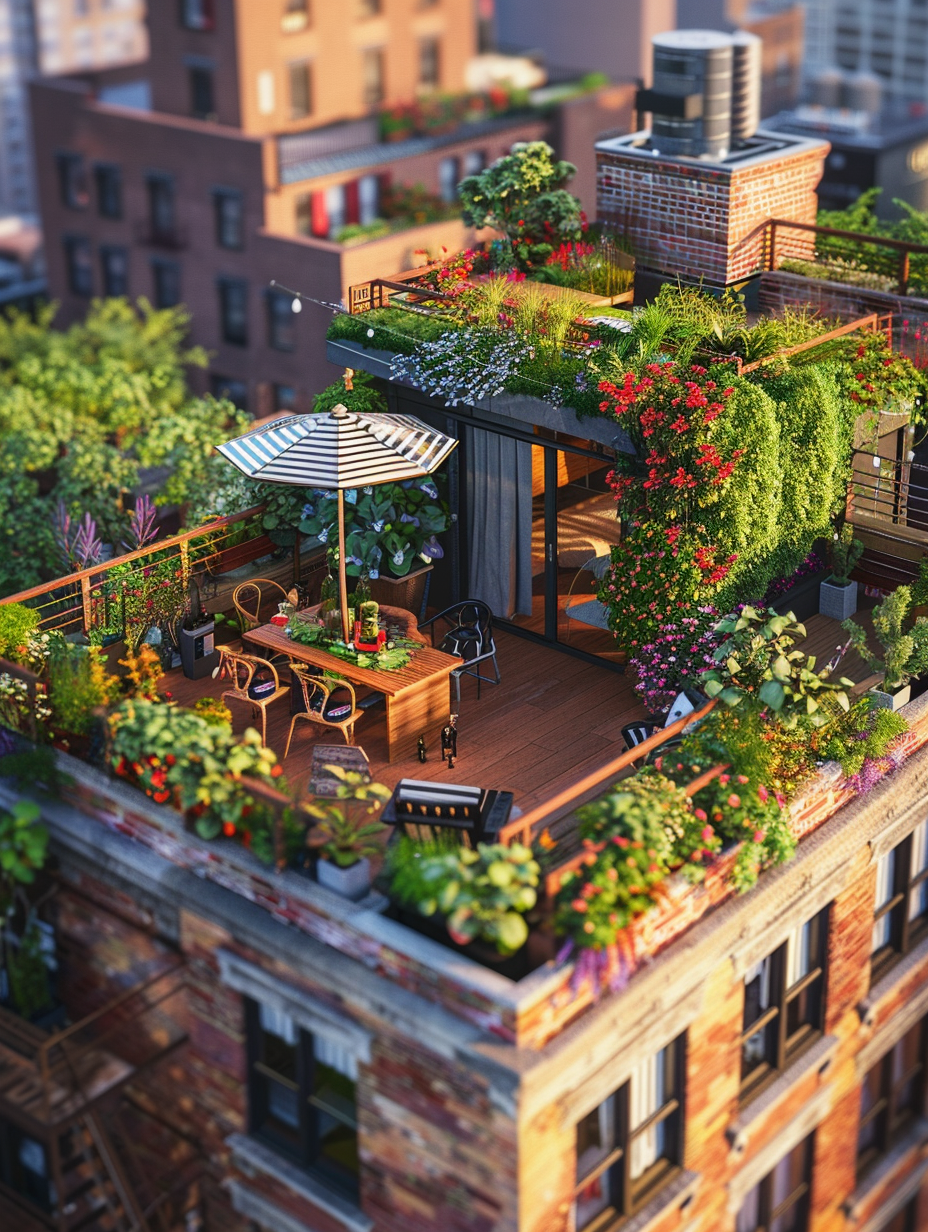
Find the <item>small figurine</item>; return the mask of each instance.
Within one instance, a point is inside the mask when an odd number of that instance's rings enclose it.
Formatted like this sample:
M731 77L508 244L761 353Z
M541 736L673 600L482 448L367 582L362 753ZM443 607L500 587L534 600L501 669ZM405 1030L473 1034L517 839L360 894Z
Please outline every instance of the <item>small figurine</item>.
M427 759L426 744L423 736L419 736L417 744L417 752L419 763L425 763Z
M441 757L443 761L447 760L449 770L454 768L454 760L457 755L457 731L456 727L457 715L452 713L449 718L449 723L441 730Z
M379 606L377 602L369 600L358 605L358 618L354 624L354 644L356 649L360 651L375 652L381 649L386 641L386 631L380 629L378 620Z

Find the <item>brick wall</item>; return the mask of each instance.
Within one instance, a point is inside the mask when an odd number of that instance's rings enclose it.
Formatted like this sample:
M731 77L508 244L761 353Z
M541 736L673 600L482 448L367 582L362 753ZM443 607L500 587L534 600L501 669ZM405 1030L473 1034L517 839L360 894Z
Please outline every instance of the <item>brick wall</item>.
M763 224L772 217L815 223L817 207L816 190L829 146L823 142L806 143L763 159L746 160L744 164L714 164L655 156L628 149L619 142L598 145L598 215L630 236L639 265L668 275L703 280L717 286L729 285L763 268L764 241Z

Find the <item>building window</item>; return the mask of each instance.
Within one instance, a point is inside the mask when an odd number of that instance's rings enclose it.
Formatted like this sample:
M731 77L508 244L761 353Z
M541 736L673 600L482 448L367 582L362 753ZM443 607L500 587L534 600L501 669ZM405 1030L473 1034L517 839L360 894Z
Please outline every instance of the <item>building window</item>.
M248 346L248 287L246 281L239 279L221 279L218 285L220 310L221 334L224 342L237 346Z
M46 1149L43 1143L29 1136L13 1123L0 1118L0 1182L36 1206L49 1213L53 1210L52 1193Z
M446 157L440 161L438 170L439 186L439 195L444 202L452 203L457 200L458 185L461 179L460 170L460 163L457 157Z
M89 239L82 237L67 237L65 241L68 285L71 293L79 296L88 297L93 294L93 283L91 245Z
M928 928L928 822L921 822L907 838L880 859L877 866L872 943L871 979L875 979L901 955L907 952L925 935Z
M358 182L358 221L363 225L368 225L378 219L380 207L380 178L375 175L364 175Z
M180 0L181 24L189 29L207 31L215 28L214 0Z
M312 79L311 66L307 61L289 65L290 96L290 111L291 119L296 120L310 116L312 109Z
M600 1225L606 1215L619 1216L634 1213L667 1180L681 1162L683 1133L682 1095L684 1086L685 1036L681 1036L670 1045L638 1064L627 1082L577 1124L577 1184L574 1201L575 1226L578 1231Z
M368 105L376 105L382 102L384 97L384 54L382 49L376 48L370 48L363 51L362 77L364 102Z
M440 83L440 44L438 39L430 38L421 41L419 45L419 86L436 89Z
M90 203L83 157L79 154L65 153L57 156L60 196L62 204L73 209L84 209Z
M328 234L331 238L335 238L339 231L347 224L347 202L346 185L341 184L332 186L325 191L324 197Z
M273 403L275 413L291 413L295 411L296 407L296 391L294 387L275 383L273 387Z
M102 217L119 220L122 216L122 182L120 169L116 166L110 165L97 165L94 171L96 184L98 213Z
M367 18L380 15L382 11L382 0L357 0L358 11L360 18Z
M204 67L192 67L188 70L189 74L190 102L191 114L194 118L202 120L210 120L215 118L214 84L212 70Z
M213 374L211 378L211 391L216 399L226 399L239 409L247 412L247 385L244 381L234 378Z
M813 1137L809 1136L788 1153L763 1180L746 1195L736 1219L736 1232L805 1232L808 1222Z
M149 207L149 217L150 239L152 243L173 244L176 240L175 191L173 178L163 175L150 175L147 180Z
M924 1065L926 1041L926 1020L922 1019L866 1074L862 1087L857 1155L857 1174L859 1178L894 1145L921 1113L924 1100Z
M357 1077L357 1059L336 1041L303 1031L285 1014L248 999L246 1003L249 1073L249 1114L251 1131L303 1166L319 1172L346 1191L357 1192L358 1163L355 1088Z
M165 309L177 306L181 302L180 287L180 267L177 262L159 259L152 261L153 291L154 304L157 309Z
M463 162L463 177L479 174L486 166L486 152L483 150L471 150L464 155Z
M128 251L125 247L117 246L103 246L100 250L101 269L104 297L123 297L128 295Z
M267 292L268 332L268 345L275 350L289 352L295 350L295 329L296 315L292 310L292 296L276 290Z
M215 222L216 226L216 241L219 247L234 250L241 250L244 245L244 213L242 193L236 190L217 190L214 194Z
M742 1065L742 1099L749 1098L774 1074L783 1070L803 1048L818 1036L822 1028L824 999L824 972L829 912L827 908L793 931L780 947L746 972L744 979L744 1004L741 1043Z
M286 0L284 12L281 21L281 28L286 33L296 32L307 28L311 23L311 11L310 0Z

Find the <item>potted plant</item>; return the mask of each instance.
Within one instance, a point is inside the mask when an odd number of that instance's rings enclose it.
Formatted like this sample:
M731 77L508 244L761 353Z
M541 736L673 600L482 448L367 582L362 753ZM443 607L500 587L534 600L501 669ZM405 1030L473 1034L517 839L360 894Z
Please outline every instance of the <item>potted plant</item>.
M24 662L28 651L29 643L37 631L39 624L39 613L35 610L18 603L9 603L0 606L0 657L17 662Z
M540 868L528 847L515 843L509 846L479 843L475 849L457 845L419 844L404 838L391 851L388 877L391 897L400 905L413 909L423 916L443 918L452 942L462 947L485 941L504 960L521 950L528 938L528 926L523 916L536 905Z
M185 677L189 679L199 679L212 674L219 661L219 654L215 646L215 618L203 609L199 587L195 577L190 576L187 589L186 614L179 632L181 660Z
M845 522L840 532L835 534L832 550L832 572L830 577L820 583L819 600L819 614L841 621L846 620L854 614L857 608L858 583L849 576L864 553L864 544L854 537L852 524Z
M349 899L358 900L368 893L371 882L370 856L377 854L382 848L373 839L388 827L373 819L391 795L390 789L371 781L368 774L344 769L333 764L324 766L338 781L335 800L316 800L304 810L317 823L307 837L307 846L318 851L317 878L319 883Z
M910 679L928 670L928 619L919 616L907 630L905 624L911 605L911 589L906 586L901 586L885 597L873 611L873 630L884 652L882 659L870 650L865 629L852 620L843 621L842 627L850 636L852 644L864 661L874 670L883 674L883 688L869 690L877 705L896 710L906 704L911 698Z

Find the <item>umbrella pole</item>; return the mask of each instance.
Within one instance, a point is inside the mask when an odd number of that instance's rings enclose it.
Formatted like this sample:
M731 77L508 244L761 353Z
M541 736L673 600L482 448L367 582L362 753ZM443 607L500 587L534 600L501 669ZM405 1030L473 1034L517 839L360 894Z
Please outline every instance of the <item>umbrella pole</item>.
M338 544L339 560L338 564L339 580L339 593L343 638L346 644L350 641L347 589L345 529L344 491L339 487L337 500L338 510L338 532L339 540Z

